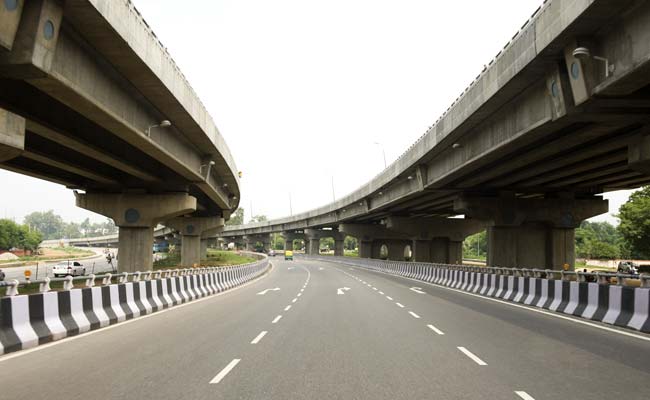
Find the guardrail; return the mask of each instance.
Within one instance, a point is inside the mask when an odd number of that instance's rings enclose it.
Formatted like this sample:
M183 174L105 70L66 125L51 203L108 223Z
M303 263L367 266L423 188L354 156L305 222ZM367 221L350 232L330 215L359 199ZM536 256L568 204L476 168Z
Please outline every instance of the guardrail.
M369 270L412 279L484 296L535 307L645 332L650 333L650 275L637 275L576 271L554 271L550 270L505 268L390 261L344 257L316 257L311 258L364 268ZM611 283L615 277L616 284Z
M0 298L0 354L25 349L117 323L228 290L261 276L269 270L269 258L261 255L262 259L251 263L234 266L188 268L171 270L97 275L92 274L84 277L48 278L30 282L14 280L0 284L7 288L7 296ZM19 287L28 283L39 284L38 294L18 295ZM63 282L62 290L52 291L50 283ZM74 281L84 281L84 287L74 288Z

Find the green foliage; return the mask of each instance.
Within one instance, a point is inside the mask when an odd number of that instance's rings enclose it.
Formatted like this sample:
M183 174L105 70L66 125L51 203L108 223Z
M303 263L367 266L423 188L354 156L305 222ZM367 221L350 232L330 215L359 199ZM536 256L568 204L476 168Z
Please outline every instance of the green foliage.
M33 251L37 250L43 239L41 233L35 230L31 230L27 225L20 225L8 219L0 219L0 250L8 250L12 248L21 248L25 250Z
M263 222L268 221L268 219L266 215L255 215L257 216L253 216L250 222L252 223L259 222Z
M231 216L229 220L224 224L228 225L242 225L244 222L244 209L240 207L231 215Z
M620 223L618 230L626 243L626 247L630 250L631 256L635 258L646 258L650 257L650 186L647 186L632 194L627 202L620 207L618 216Z
M486 257L487 251L487 235L486 231L483 231L470 236L469 236L464 240L463 245L463 258L483 259Z
M358 243L356 238L351 236L346 236L344 240L344 249L351 250L355 250L357 247Z
M30 227L40 232L45 240L52 239L61 239L65 238L69 239L85 237L95 237L117 233L117 228L111 219L107 219L102 223L91 223L88 217L81 223L71 222L67 223L58 215L54 214L53 209L46 212L34 212L24 217L24 223Z
M284 238L278 233L273 233L271 236L272 249L277 250L283 250L284 248Z
M595 259L615 259L621 257L622 253L621 249L623 244L622 238L618 230L611 224L607 222L595 222L583 221L579 228L575 229L575 245L576 257L580 258Z
M335 246L335 242L334 238L330 237L326 237L320 239L319 247L322 249L334 250Z

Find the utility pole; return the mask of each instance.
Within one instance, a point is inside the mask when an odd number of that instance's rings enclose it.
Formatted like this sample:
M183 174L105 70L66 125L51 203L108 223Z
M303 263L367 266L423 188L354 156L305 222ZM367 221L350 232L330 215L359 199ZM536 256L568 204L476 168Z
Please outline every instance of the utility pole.
M290 216L292 216L292 205L291 192L289 192L289 202L290 212Z
M332 191L333 201L335 201L335 197L334 184L334 179L332 175L331 180Z

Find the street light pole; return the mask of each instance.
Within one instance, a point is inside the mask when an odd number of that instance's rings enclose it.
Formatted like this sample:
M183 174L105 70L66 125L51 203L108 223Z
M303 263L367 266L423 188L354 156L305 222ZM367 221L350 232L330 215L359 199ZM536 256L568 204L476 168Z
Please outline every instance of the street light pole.
M332 175L331 179L331 183L332 191L333 201L335 201L335 197L334 184L334 180Z
M387 165L386 158L385 150L384 145L378 142L374 142L374 144L380 146L382 150L384 165L384 169L388 168L387 167Z

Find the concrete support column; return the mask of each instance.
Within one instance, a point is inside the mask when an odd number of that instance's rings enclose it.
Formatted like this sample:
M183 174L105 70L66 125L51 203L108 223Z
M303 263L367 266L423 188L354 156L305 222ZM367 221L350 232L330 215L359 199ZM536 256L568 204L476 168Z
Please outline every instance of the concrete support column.
M200 245L200 258L203 259L207 259L208 239L203 239L202 237Z
M388 260L399 261L405 261L405 247L410 244L406 241L400 240L389 240L385 243L388 248Z
M334 253L335 256L343 256L344 254L344 240L335 240L335 244Z
M284 249L289 251L293 251L293 239L291 240L285 240L284 247Z
M608 202L598 197L586 199L573 199L570 194L562 194L561 197L538 199L518 199L512 195L490 198L480 198L464 197L455 201L454 209L476 218L489 221L488 234L488 252L487 263L491 266L525 268L552 269L557 270L565 268L574 269L575 256L574 229L584 220L608 211Z
M413 240L413 247L412 249L413 253L412 260L416 262L432 262L431 256L432 240L419 240L415 239L417 240Z
M181 236L181 266L191 267L196 265L200 265L202 257L205 257L202 247L202 234L206 232L212 232L224 226L224 219L220 217L178 217L166 221L165 225L173 228L180 232ZM207 238L205 241L205 253L207 253Z
M316 238L312 239L309 239L308 247L309 253L307 254L312 255L319 255L320 245L320 239Z
M125 272L146 271L152 269L153 247L153 227L166 219L193 212L196 208L196 198L184 193L149 195L141 194L75 193L76 206L95 212L113 219L115 223L119 228L118 261L119 271Z
M359 240L358 243L358 254L360 258L372 258L372 250L373 244L371 240Z

